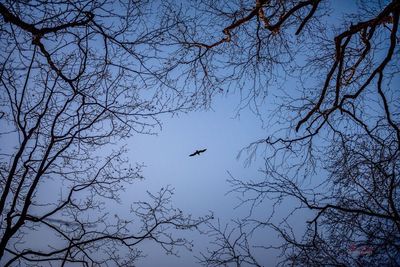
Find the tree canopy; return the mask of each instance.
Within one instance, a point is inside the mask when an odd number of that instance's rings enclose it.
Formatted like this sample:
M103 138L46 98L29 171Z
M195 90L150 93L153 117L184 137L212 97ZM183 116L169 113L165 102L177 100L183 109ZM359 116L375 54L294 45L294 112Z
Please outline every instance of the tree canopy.
M85 265L129 265L141 256L139 244L146 239L156 242L168 253L175 253L178 246L190 248L190 241L176 236L176 230L196 229L203 224L216 242L197 258L206 266L243 265L263 265L254 251L261 249L277 249L281 252L280 265L308 266L376 266L385 263L392 267L400 264L400 223L399 206L400 160L399 25L400 1L358 1L347 6L337 6L335 1L312 0L292 1L271 0L217 1L206 0L180 1L37 1L5 1L0 4L0 61L0 108L1 138L9 144L0 149L0 230L0 262L5 265L50 262L59 264L78 263ZM263 176L249 179L232 174L229 181L232 194L239 194L250 215L227 226L211 221L212 215L194 218L171 206L172 187L162 188L157 194L148 192L151 202L132 203L131 214L141 222L108 217L102 208L110 201L117 201L124 186L142 178L141 167L125 158L123 147L104 155L101 149L118 140L130 138L133 134L152 134L160 128L160 116L211 107L216 94L240 93L240 109L249 108L260 118L266 130L265 137L250 144L240 153L250 165L255 157L264 157ZM60 245L37 250L26 241L28 234L41 229L53 233ZM281 245L252 244L252 236L271 229L281 237ZM43 184L57 181L62 193L49 202L42 202ZM295 231L292 220L304 213L305 232L300 235ZM276 216L286 201L297 203L285 216ZM273 211L261 218L255 210L266 210L265 203L272 203Z

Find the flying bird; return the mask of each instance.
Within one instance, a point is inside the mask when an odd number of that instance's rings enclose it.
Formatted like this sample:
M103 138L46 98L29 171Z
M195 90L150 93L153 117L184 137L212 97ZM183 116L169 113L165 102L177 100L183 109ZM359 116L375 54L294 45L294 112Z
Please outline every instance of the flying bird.
M197 150L193 153L189 155L189 157L196 156L194 155L199 155L207 150L208 149L204 149L200 150Z

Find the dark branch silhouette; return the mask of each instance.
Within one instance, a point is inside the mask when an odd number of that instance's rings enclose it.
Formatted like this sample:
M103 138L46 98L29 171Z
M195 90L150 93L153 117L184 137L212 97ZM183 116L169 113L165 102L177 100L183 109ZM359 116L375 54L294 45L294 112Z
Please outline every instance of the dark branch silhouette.
M201 255L202 263L213 266L235 263L252 255L251 235L264 235L272 230L281 238L281 245L271 245L268 239L257 247L280 250L281 256L279 264L283 266L363 266L400 266L400 96L398 86L400 69L399 36L400 0L360 1L348 8L337 7L336 1L303 0L287 1L276 0L232 1L198 0L195 5L181 5L170 16L180 27L170 29L170 37L182 46L183 59L198 88L205 92L204 100L217 90L241 92L239 110L248 107L261 119L266 130L266 135L242 150L241 155L247 154L246 163L252 163L257 156L265 160L260 177L249 178L231 177L232 193L236 193L245 207L249 209L249 216L240 221L248 241L240 240L235 243L219 230L218 246ZM365 251L354 256L354 247L362 247ZM328 18L326 14L341 14L337 17ZM298 230L303 218L304 232ZM237 245L243 245L245 249L239 250ZM257 266L258 261L247 263Z
M231 191L240 194L242 205L249 205L249 215L233 227L209 224L210 234L216 237L214 246L199 258L205 265L241 264L260 265L253 253L252 236L271 228L282 240L281 245L258 244L259 248L281 250L281 265L310 266L363 266L400 266L400 101L397 83L399 79L399 0L359 1L355 10L336 20L323 18L330 13L329 2L335 8L335 1L305 0L284 1L278 0L221 1L216 0L180 1L96 1L92 0L62 1L36 1L6 0L0 3L0 123L0 137L6 141L0 150L0 266L27 266L46 262L51 265L117 266L130 265L141 256L139 245L148 240L157 243L169 254L176 254L176 247L191 248L191 241L175 237L176 230L195 229L209 220L210 216L194 219L171 206L172 187L147 196L150 200L133 203L130 214L123 218L108 216L104 206L111 201L118 202L120 189L142 178L141 167L124 158L125 148L117 148L107 156L95 156L102 146L112 144L136 134L151 134L160 124L159 115L210 106L215 95L220 92L240 91L240 108L249 107L266 123L266 137L252 143L243 150L249 162L260 154L265 160L261 177L250 179L230 178ZM43 250L29 243L29 234L43 229L58 238L60 245L48 244ZM305 221L303 236L296 231L291 216L300 212ZM46 185L58 182L59 194L50 197ZM364 248L368 255L353 255L354 248ZM272 214L265 217L255 217L256 209ZM294 208L280 207L287 200ZM297 81L289 86L284 82L291 78ZM204 149L191 153L190 157L202 154ZM154 9L161 15L154 19ZM49 203L40 197L52 198ZM278 206L281 216L276 218ZM265 103L274 108L265 109Z
M204 149L200 150L197 150L193 153L188 156L190 157L194 156L199 155L207 150L208 149Z
M173 77L176 58L163 51L166 28L174 26L169 22L153 21L148 11L155 10L159 3L144 1L96 1L92 0L27 2L18 0L0 2L0 26L1 30L0 55L0 134L2 146L0 146L0 266L52 265L63 266L75 263L84 266L132 266L141 255L140 245L145 241L155 242L168 254L176 255L179 247L191 249L191 241L176 235L183 230L196 230L200 225L209 220L210 216L195 218L171 206L172 187L163 188L156 194L148 192L147 197L134 203L121 203L120 192L129 185L143 178L141 165L131 162L123 156L127 151L120 143L135 134L150 134L160 128L159 115L190 110L199 103L192 101L193 94L178 90ZM109 204L132 205L129 213L110 215ZM48 237L36 244L29 237L36 233Z

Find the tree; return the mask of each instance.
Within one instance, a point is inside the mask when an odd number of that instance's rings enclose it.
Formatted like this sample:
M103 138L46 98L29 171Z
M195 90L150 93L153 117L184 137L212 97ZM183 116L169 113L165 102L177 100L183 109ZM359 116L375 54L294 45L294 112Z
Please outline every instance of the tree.
M359 1L357 7L337 7L335 1L261 1L214 1L200 0L179 8L169 7L171 19L179 26L169 30L170 38L181 44L185 62L203 88L218 88L225 91L232 89L239 90L242 96L242 107L249 107L268 124L266 137L249 145L241 153L248 153L249 162L262 151L265 162L263 178L249 180L232 177L230 181L233 190L243 196L243 204L249 204L251 213L240 225L254 225L249 234L268 228L275 230L283 240L281 265L291 264L305 266L375 266L379 265L398 266L400 262L399 172L400 168L400 96L398 92L399 78L399 23L400 1ZM285 207L285 201L297 201L297 205L277 223L275 212L265 218L255 216L254 209L266 209L263 200L272 200L274 210ZM223 230L218 232L216 241L225 240L201 260L206 263L227 264L220 249L232 247L232 242ZM299 218L297 213L307 217L306 229L301 237L293 230L294 225L290 218ZM235 246L248 248L248 239L238 238ZM235 254L238 259L249 259L249 250L244 249L243 255ZM342 14L343 18L326 18L325 14ZM277 107L268 114L266 104ZM267 242L257 247L272 248ZM295 79L297 84L284 82L290 79Z
M125 186L142 178L140 165L134 165L124 158L125 148L114 148L110 143L125 139L135 133L150 135L159 124L158 115L166 113L171 114L193 108L192 95L178 90L171 76L175 66L162 47L163 33L172 24L159 22L152 17L157 3L150 4L145 1L38 1L4 1L0 3L1 65L0 71L1 87L0 117L2 142L0 166L1 173L0 220L0 257L2 265L34 265L43 262L59 264L77 263L84 265L131 265L141 254L138 245L145 240L156 242L168 253L175 253L178 246L190 248L191 243L186 239L175 237L176 229L195 229L211 216L195 219L172 207L170 198L173 192L171 187L162 188L157 194L149 194L150 202L138 202L132 204L130 217L108 215L104 207L111 201L119 201L119 193ZM47 243L42 247L29 244L29 235L42 230L49 238L54 237L56 241ZM55 196L48 191L52 183L57 187Z
M201 253L201 256L197 258L202 265L211 266L226 266L230 264L237 266L250 265L257 266L261 266L256 260L252 253L249 241L250 237L248 231L246 231L246 225L244 225L242 221L234 221L231 228L228 223L223 227L218 219L217 223L207 223L209 228L208 235L215 239L211 243L216 248L207 250L207 254Z

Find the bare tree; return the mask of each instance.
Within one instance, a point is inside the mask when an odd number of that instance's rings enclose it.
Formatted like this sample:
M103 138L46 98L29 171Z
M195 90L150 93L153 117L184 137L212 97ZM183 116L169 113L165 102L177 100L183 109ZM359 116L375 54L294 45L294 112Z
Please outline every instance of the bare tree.
M274 209L285 207L285 201L297 201L298 205L277 224L276 216L258 217L252 212L245 222L254 224L253 232L269 227L277 231L283 239L282 250L282 265L319 266L323 265L344 266L375 266L379 265L398 266L400 262L400 236L399 197L400 146L399 41L399 23L400 1L358 1L357 7L339 9L334 1L260 1L211 1L203 0L184 6L169 14L178 26L170 31L171 38L181 44L188 70L194 73L203 88L239 89L242 95L242 105L251 107L262 119L266 115L268 96L275 99L268 104L275 104L276 109L268 115L268 136L249 145L241 153L248 153L249 161L261 151L265 159L264 178L249 180L231 178L232 191L240 193L244 204L250 204L250 210L265 209L266 199L272 200ZM300 237L295 232L290 218L303 215L308 221L304 235ZM224 254L211 253L203 262L225 264ZM323 15L330 12L344 17L327 18ZM229 247L231 241L227 240L220 248ZM284 82L289 79L296 79L297 84ZM264 248L272 248L266 243Z
M170 199L173 190L169 187L160 190L158 194L149 194L151 202L140 202L133 204L129 216L109 216L105 208L110 201L119 201L119 193L127 185L142 178L140 165L134 165L124 158L125 148L116 149L110 144L124 139L135 133L150 134L160 125L157 116L164 113L172 113L193 108L191 96L178 90L174 80L170 76L175 66L162 48L163 32L172 25L154 20L154 10L159 3L149 3L145 1L39 1L3 1L0 5L0 45L1 49L0 86L1 137L2 141L0 160L0 230L0 257L2 265L29 265L78 263L85 266L102 265L132 265L141 254L138 245L145 240L156 242L168 253L176 253L175 247L191 247L189 240L175 237L176 229L194 229L211 217L193 218L172 207ZM50 238L47 243L32 245L28 237L39 230Z
M214 246L208 249L207 254L201 253L201 257L198 257L200 263L207 266L228 266L231 264L238 266L249 265L260 266L252 254L249 242L248 231L245 230L246 226L242 221L232 221L233 226L229 226L229 223L222 226L219 220L214 224L208 222L209 229L208 233L209 237L215 239L210 243Z

